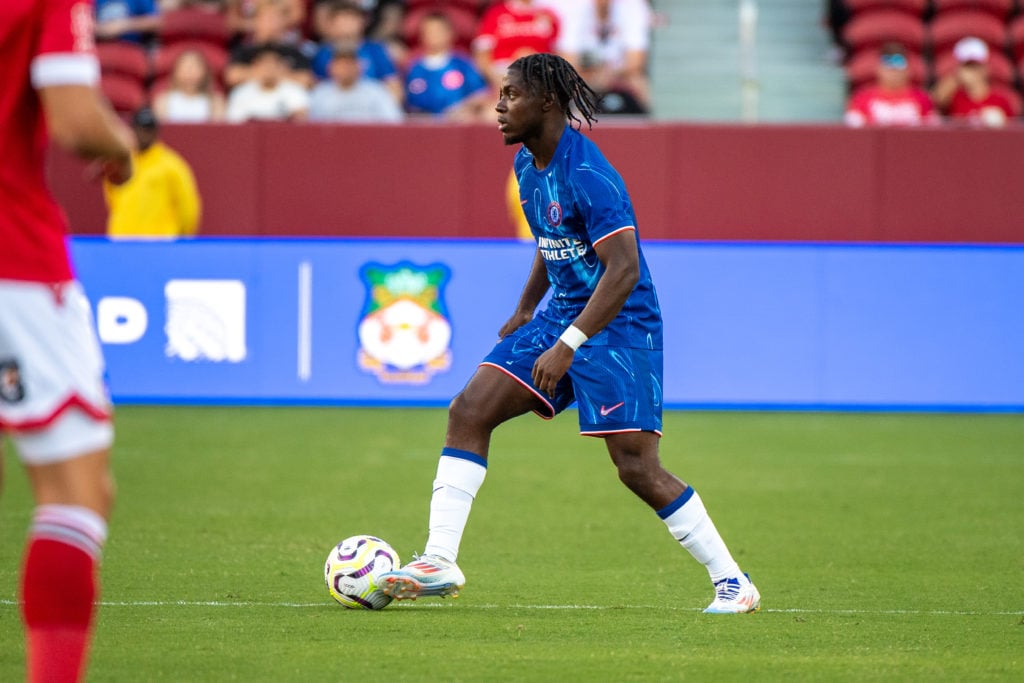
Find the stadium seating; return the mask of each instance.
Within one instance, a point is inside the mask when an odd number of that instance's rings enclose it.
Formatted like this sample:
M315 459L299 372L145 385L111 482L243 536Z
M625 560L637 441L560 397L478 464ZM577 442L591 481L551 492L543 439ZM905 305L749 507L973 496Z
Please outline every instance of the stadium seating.
M887 9L903 11L918 17L922 17L926 11L928 3L927 0L845 0L846 9L853 15L868 11L883 10Z
M935 54L939 54L951 48L960 39L969 36L974 36L987 43L993 51L1002 51L1006 45L1007 31L1005 23L988 12L957 10L937 14L931 23L931 33L932 49Z
M150 69L150 64L145 50L138 44L126 41L98 42L96 49L102 73L107 74L114 74L137 79L141 84L149 77Z
M1014 10L1014 0L932 0L934 8L937 14L952 10L969 10L989 13L1001 20L1006 20Z
M927 33L925 26L919 18L898 10L886 9L887 10L869 11L855 15L843 29L843 40L854 53L864 48L877 47L887 42L893 41L901 43L910 51L921 52L925 46Z
M101 76L100 88L116 111L122 114L132 113L147 103L148 99L146 89L143 83L133 77L115 73L106 73Z
M1024 13L1013 21L1010 25L1008 33L1008 37L1011 49L1014 55L1018 59L1024 59ZM1024 76L1024 71L1021 75Z
M182 41L201 41L226 46L230 38L230 33L223 14L197 8L188 7L163 13L158 36L161 44L166 45Z
M867 48L859 51L848 61L845 68L850 87L853 89L875 80L879 61L880 50L876 48ZM920 87L929 80L929 69L927 63L920 54L909 52L907 58L912 82Z

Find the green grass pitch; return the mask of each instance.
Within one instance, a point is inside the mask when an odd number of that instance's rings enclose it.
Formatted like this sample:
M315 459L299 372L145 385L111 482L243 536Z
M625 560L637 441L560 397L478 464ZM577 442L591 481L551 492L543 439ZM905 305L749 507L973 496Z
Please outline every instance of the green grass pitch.
M356 533L380 534L407 560L425 541L428 496L446 420L444 410L416 409L122 407L118 413L119 439L115 459L120 495L104 560L102 601L90 671L91 681L225 681L400 680L415 681L1024 680L1024 420L1021 416L704 413L668 413L661 447L665 465L696 486L742 567L751 573L764 597L760 614L714 617L699 613L712 596L705 572L668 535L662 523L618 482L600 441L577 436L574 413L549 424L527 416L502 427L494 438L489 476L477 500L459 558L469 583L459 599L395 604L380 612L347 611L331 601L321 580L323 560L337 540ZM15 586L30 505L25 477L8 447L0 512L0 681L22 680L23 657Z

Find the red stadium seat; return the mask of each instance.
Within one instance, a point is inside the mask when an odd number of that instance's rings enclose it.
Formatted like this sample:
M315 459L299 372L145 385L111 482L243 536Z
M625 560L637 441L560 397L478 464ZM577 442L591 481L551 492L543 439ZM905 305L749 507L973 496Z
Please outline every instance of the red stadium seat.
M163 45L181 41L202 41L227 46L230 36L225 18L222 13L196 8L184 8L167 12L161 14L161 25L159 31L159 39Z
M144 49L138 44L125 41L112 41L110 42L101 42L96 45L97 55L103 74L117 74L137 79L138 81L143 82L149 77L150 65L148 57Z
M1021 15L1012 22L1008 31L1010 47L1015 57L1019 59L1024 59L1024 15Z
M1012 13L1014 6L1014 0L932 0L936 13L940 14L952 10L966 10L986 12L1004 21Z
M937 54L952 48L955 43L965 37L974 36L987 43L993 51L1003 51L1007 41L1007 30L1003 21L986 12L970 11L947 11L936 16L931 26L932 51Z
M1009 85L1013 84L1016 76L1013 64L1003 53L994 51L989 54L988 70L991 81ZM936 57L935 62L935 73L938 78L953 72L956 68L958 63L951 50Z
M100 88L115 110L120 113L132 113L147 103L146 88L135 78L112 73L101 76Z
M926 28L920 19L898 10L866 11L853 17L843 29L843 39L847 46L855 52L867 47L876 47L891 41L899 42L910 51L920 52L926 41Z
M927 7L927 0L846 0L845 5L852 16L865 11L870 11L888 9L902 11L913 15L919 17L923 16Z
M879 60L880 48L866 48L855 53L846 65L845 69L848 81L853 89L875 81ZM920 85L926 82L929 76L928 66L923 57L917 53L910 52L906 55L912 83Z
M168 46L161 47L155 54L153 68L154 76L159 79L169 75L178 57L184 52L190 50L196 50L202 53L212 71L219 81L229 60L229 54L226 48L212 43L200 41L187 41L174 43Z

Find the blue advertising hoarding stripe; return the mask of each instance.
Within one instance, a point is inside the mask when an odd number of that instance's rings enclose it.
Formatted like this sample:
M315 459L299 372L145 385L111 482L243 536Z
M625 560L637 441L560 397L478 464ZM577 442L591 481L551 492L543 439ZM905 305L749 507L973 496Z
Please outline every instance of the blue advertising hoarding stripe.
M532 259L533 245L511 240L297 239L202 239L171 243L109 242L103 238L74 238L72 246L79 273L96 311L114 398L117 403L293 405L443 406L458 392L496 339L496 332L514 306ZM983 245L893 245L786 243L651 242L645 246L664 312L666 331L665 404L667 408L697 410L901 411L920 412L1024 412L1024 248Z

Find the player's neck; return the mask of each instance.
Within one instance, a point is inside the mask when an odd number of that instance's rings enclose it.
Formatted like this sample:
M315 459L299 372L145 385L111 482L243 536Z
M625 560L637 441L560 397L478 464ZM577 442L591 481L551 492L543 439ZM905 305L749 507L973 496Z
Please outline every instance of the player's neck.
M524 143L534 157L534 166L539 170L543 170L550 164L567 125L566 121L562 120L553 125L546 125L539 136Z

